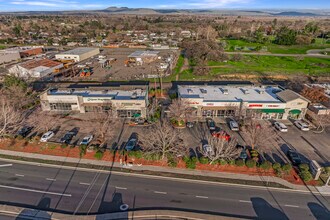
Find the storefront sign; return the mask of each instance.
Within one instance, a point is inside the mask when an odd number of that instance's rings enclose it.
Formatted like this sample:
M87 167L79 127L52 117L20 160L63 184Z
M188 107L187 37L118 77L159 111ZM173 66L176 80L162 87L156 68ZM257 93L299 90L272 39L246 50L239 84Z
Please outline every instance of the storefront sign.
M188 104L193 105L199 105L201 103L197 102L188 102Z
M207 106L214 106L214 103L206 103Z
M111 98L87 98L85 99L84 100L84 101L89 102L104 102L111 101Z
M281 107L279 105L266 105L266 107L272 108Z
M261 104L249 104L248 107L253 108L257 107L258 108L263 107L263 105Z

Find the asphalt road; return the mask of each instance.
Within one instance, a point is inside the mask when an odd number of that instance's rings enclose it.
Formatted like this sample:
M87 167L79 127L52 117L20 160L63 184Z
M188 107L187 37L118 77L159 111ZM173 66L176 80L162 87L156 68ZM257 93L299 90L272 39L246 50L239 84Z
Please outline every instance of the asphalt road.
M262 188L255 188L239 186L183 181L153 177L146 177L129 174L92 172L14 163L10 167L0 167L0 203L27 208L32 208L63 213L80 215L104 213L120 211L120 205L127 204L131 210L143 210L166 209L210 214L248 219L329 219L329 205L330 197L325 197L304 192L286 191ZM8 163L0 160L0 165Z

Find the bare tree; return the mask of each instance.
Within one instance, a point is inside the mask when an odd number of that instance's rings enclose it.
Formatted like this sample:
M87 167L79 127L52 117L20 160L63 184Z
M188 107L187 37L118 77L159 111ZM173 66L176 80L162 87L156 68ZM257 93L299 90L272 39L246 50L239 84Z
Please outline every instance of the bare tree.
M308 114L311 118L315 125L317 126L316 131L317 133L321 133L324 132L326 127L330 125L330 115L328 114L317 114L313 112L309 112L309 114Z
M12 103L14 102L7 97L3 91L0 91L0 138L4 138L3 137L12 133L20 126L23 120L23 112Z
M35 129L42 132L46 132L53 128L58 124L61 117L61 115L57 113L53 113L45 111L42 111L39 109L35 111L34 112L33 114L29 116L29 119L30 123L34 125Z
M174 99L169 107L170 115L171 118L180 119L184 119L186 116L187 111L188 107L188 105L184 100L180 99Z
M258 122L260 121L250 118L244 120L243 124L242 133L244 139L247 144L253 149L258 146L262 146L266 144L268 144L270 139L275 137L277 135L276 134L271 126L267 124L263 126Z
M159 122L148 128L148 130L140 135L139 139L141 143L143 151L146 153L155 154L160 154L161 158L164 159L172 155L176 156L181 154L185 152L184 142L180 137L179 131L173 128L168 121L163 121L163 123Z
M224 140L226 139L221 138L217 138L209 135L207 139L209 149L203 149L202 145L200 149L201 154L209 159L210 163L211 164L215 162L216 160L223 159L229 160L235 158L239 155L240 151L239 150L236 146L237 146L237 139L233 138L229 141Z

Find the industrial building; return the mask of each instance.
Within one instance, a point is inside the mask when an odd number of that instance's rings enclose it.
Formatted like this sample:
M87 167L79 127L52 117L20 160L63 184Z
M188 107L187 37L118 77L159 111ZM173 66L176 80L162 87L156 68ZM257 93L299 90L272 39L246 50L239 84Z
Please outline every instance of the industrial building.
M87 59L99 54L100 52L99 48L91 48L84 47L80 48L77 48L67 51L54 55L57 60L74 60L75 62L79 62Z
M19 51L18 50L14 50L6 49L4 50L0 50L0 64L8 63L10 62L19 60L21 58L20 55Z
M156 60L157 60L159 52L160 51L136 51L134 52L128 56L128 61L131 63L135 63L139 65L143 65L145 63L150 63Z
M38 55L43 53L43 47L41 46L29 46L27 47L15 47L2 50L0 50L0 64L7 63L14 61L16 61L22 58L29 57L29 56Z
M281 88L273 86L264 86L228 85L178 85L178 97L186 102L191 107L195 108L197 113L197 118L213 117L227 117L247 114L260 119L286 119L290 117L299 118L303 118L308 105L308 101L299 96L292 96L293 91L289 90L284 90Z
M59 69L63 67L63 64L59 62L54 61L47 59L34 59L21 63L17 64L11 67L8 71L12 74L19 77L26 78L32 77L35 78L41 78L46 76L54 72L55 69Z
M93 112L107 111L111 110L117 113L119 117L129 118L140 117L145 118L147 117L148 97L148 83L132 84L126 83L128 84L110 82L112 83L92 84L88 84L74 85L63 88L53 88L46 91L40 96L42 109L45 111L74 111L82 113Z

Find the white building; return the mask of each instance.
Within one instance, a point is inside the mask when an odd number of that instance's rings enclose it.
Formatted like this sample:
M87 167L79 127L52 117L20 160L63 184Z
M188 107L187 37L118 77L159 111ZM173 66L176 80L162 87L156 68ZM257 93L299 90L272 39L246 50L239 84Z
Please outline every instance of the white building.
M105 111L110 110L116 111L119 117L125 117L129 118L136 117L140 117L147 118L148 96L148 85L114 85L106 84L86 84L79 86L71 86L64 88L56 88L50 89L40 95L42 109L45 111L76 111L81 113Z
M202 86L188 85L178 85L178 97L188 103L189 106L197 109L197 117L227 117L249 113L257 118L264 119L285 119L289 117L289 111L292 109L287 109L287 103L279 98L277 94L283 91L280 87L266 86L259 87L255 86L241 86L207 85ZM301 107L305 108L305 102Z
M91 48L83 47L81 48L77 48L61 53L55 55L55 58L59 60L74 60L75 62L79 62L87 59L94 56L99 54L100 52L99 48Z
M55 69L59 69L63 67L63 64L59 62L54 61L47 59L34 59L26 62L17 64L8 69L8 72L18 77L28 78L30 77L37 78L41 78L46 76L54 72Z

